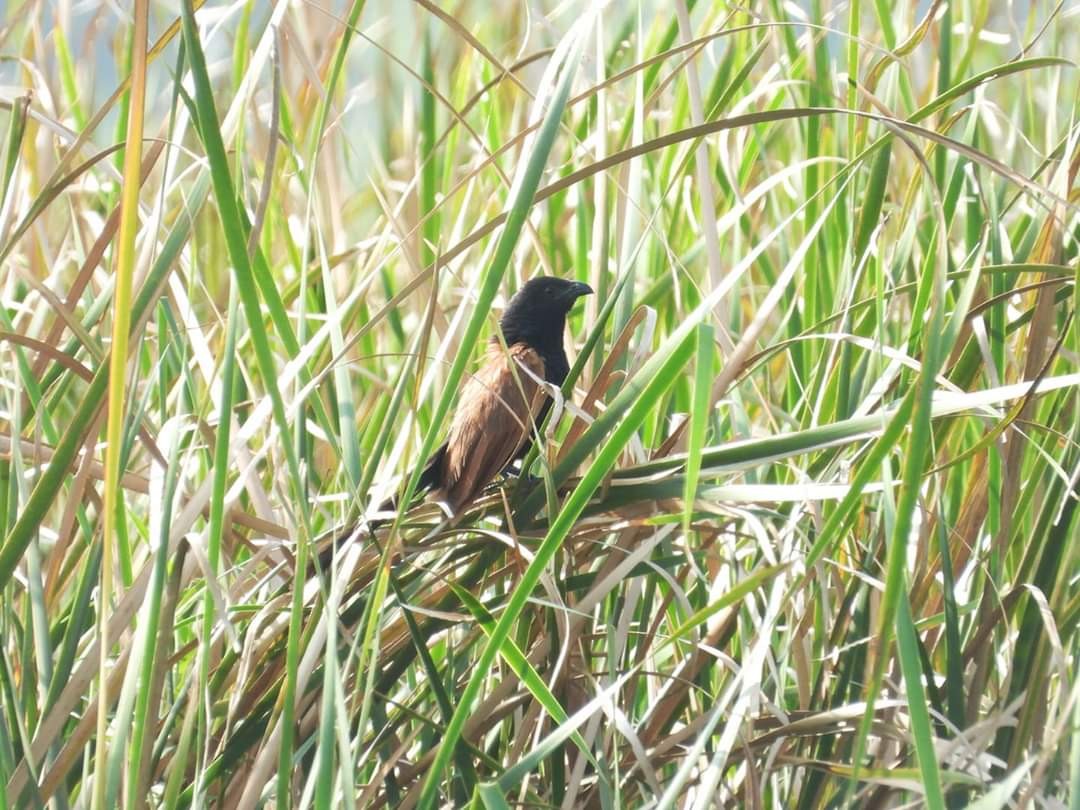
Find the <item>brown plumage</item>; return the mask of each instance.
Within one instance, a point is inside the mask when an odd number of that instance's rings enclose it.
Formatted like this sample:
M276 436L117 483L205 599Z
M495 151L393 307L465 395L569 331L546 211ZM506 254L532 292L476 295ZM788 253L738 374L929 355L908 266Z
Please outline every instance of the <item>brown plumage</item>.
M492 338L483 366L463 387L447 440L428 462L420 478L419 489L430 489L456 512L529 448L534 431L544 418L552 402L532 375L560 387L570 368L563 344L566 316L578 298L593 292L587 284L543 276L531 279L512 297L500 321L501 339Z
M543 276L529 280L510 300L500 320L501 339L492 338L481 368L464 383L446 441L426 463L418 482L418 491L429 490L456 513L481 493L489 483L529 449L535 429L543 422L552 401L535 377L561 387L570 369L563 345L566 316L579 297L593 293L587 284ZM332 545L319 555L320 566L328 565L334 549ZM334 543L353 534L355 527L333 533ZM393 498L382 505L382 512L395 509Z
M445 502L455 511L470 501L492 480L511 463L533 433L547 396L534 377L542 380L546 377L544 364L537 351L521 342L505 348L494 340L489 347L484 365L462 388L461 404L454 416L444 450L437 460L437 486L432 494Z

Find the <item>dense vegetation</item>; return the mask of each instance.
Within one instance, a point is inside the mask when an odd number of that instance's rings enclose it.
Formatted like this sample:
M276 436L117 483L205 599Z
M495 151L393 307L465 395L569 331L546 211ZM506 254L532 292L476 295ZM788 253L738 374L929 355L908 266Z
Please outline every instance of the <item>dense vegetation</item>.
M9 0L0 31L0 585L0 807L625 807L1080 807L1080 515L1078 117L1077 8L1048 2L584 3L258 3L154 4L75 4ZM537 272L585 280L598 292L570 320L572 371L525 476L506 479L453 519L411 492L510 293ZM359 527L318 574L317 552L345 525ZM386 524L365 523L390 494L412 505Z

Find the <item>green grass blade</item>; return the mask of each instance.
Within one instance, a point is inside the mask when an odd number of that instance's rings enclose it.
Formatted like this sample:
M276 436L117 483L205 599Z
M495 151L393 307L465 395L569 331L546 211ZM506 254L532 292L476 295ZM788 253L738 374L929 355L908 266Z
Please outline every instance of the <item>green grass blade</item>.
M693 343L686 339L671 352L655 375L645 385L624 419L615 429L563 506L518 584L488 641L461 696L453 717L444 734L424 785L418 806L426 810L435 804L440 779L493 662L540 577L589 499L599 485L607 470L645 418L657 396L666 391L674 381L676 374L692 355Z

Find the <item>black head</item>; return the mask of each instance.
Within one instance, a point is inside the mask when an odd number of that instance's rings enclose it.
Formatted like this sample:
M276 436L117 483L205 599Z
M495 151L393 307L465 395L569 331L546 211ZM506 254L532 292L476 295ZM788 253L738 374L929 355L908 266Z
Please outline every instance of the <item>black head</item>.
M578 298L594 292L587 284L548 276L541 276L529 280L510 300L500 322L504 339L509 344L521 341L540 349L556 345L561 347L566 316Z

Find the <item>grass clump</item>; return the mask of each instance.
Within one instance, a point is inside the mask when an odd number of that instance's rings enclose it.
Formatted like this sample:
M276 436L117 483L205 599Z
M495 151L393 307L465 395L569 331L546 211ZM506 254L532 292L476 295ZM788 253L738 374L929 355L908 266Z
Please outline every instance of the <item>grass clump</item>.
M669 9L576 3L486 7L356 1L343 6L188 3L179 12L138 1L132 20L62 4L44 7L44 26L20 3L0 19L0 315L0 771L5 807L603 807L1074 806L1080 799L1077 559L1080 435L1077 310L1077 68L1069 51L1076 13L1048 3L1004 11L993 4L767 3L751 8L681 0ZM525 478L503 480L453 520L413 495L420 464L444 436L456 395L511 292L537 272L584 280L598 292L570 322L572 371ZM316 576L313 559L345 525L358 527ZM412 505L387 523L370 520L389 495Z

